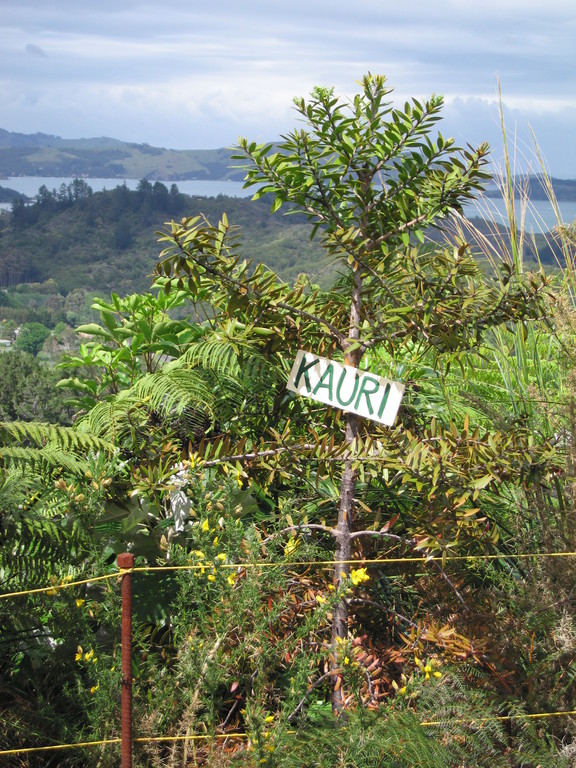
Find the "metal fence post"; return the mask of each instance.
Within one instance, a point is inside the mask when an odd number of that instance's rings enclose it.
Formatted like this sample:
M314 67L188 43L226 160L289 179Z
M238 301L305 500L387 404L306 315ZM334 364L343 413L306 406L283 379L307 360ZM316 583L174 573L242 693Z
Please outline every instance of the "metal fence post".
M122 574L121 589L121 651L122 673L121 704L121 768L132 768L132 619L132 575L129 571ZM134 555L130 553L124 553L117 556L117 564L120 569L125 571L134 568Z

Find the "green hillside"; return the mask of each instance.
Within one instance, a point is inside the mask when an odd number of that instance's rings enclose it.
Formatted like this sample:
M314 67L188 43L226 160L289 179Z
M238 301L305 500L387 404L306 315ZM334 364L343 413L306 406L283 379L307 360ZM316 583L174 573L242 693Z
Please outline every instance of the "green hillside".
M73 327L87 320L93 297L148 291L161 248L157 237L170 220L202 215L215 224L225 212L237 231L243 253L256 264L265 263L290 283L303 271L324 287L332 282L336 267L323 256L317 241L310 241L310 228L301 214L284 216L271 215L269 200L253 202L246 198L220 196L208 198L184 195L174 183L169 190L165 184L143 179L135 192L123 184L113 189L94 193L83 179L76 179L56 192L41 186L35 203L30 205L20 196L13 202L11 211L0 215L0 304L3 318L17 324L35 320L53 329L60 322ZM526 245L525 259L555 266L562 262L562 255L543 235ZM507 242L507 229L476 220L476 225L488 240L495 238ZM431 230L428 234L433 239L445 237L440 230Z
M177 150L127 142L107 137L67 139L43 133L27 134L14 133L0 128L0 178L14 176L94 177L126 179L142 179L177 181L194 179L205 180L242 180L245 172L237 168L231 158L231 148L187 150ZM524 188L532 200L548 200L548 192L540 176L534 175L516 186L517 193ZM576 180L551 178L551 182L558 202L576 201ZM486 192L488 197L501 197L501 190L494 184ZM13 198L3 197L0 183L0 203Z
M35 205L15 204L12 213L4 213L0 241L0 288L11 289L20 284L41 284L50 280L57 293L65 296L78 288L94 295L125 294L149 289L151 276L160 252L157 233L173 218L201 215L216 223L225 211L230 222L238 227L238 235L246 253L257 262L265 262L287 280L292 280L302 271L322 277L322 265L318 246L309 239L309 230L302 216L271 216L269 201L252 202L248 199L224 197L200 198L181 194L174 184L170 190L162 183L141 182L137 191L131 191L123 184L112 190L93 193L85 182L77 181L58 193L49 192L44 186Z
M117 178L143 178L173 180L198 179L243 179L243 172L231 167L230 150L224 148L211 150L176 150L153 147L146 144L130 143L104 137L92 139L66 139L39 133L30 135L13 133L0 129L0 177L19 176L94 177Z

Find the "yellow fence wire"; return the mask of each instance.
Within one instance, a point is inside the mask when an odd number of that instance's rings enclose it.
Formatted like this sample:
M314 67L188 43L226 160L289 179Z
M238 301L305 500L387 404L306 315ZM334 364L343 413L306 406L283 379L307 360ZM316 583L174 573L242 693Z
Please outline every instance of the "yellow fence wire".
M576 716L576 710L565 710L567 711L532 713L525 713L512 715L490 716L466 719L466 718L420 721L420 727L438 727L456 724L473 726L491 722L498 722L541 719L568 716ZM236 732L217 734L190 734L178 736L144 737L133 738L133 744L142 743L172 743L180 741L201 741L239 739L249 739L250 735L246 733ZM104 740L53 745L5 750L0 750L0 756L15 755L90 747L107 746L121 743L121 738L113 738Z
M360 565L364 566L409 563L425 564L430 562L443 563L449 562L552 558L563 558L576 557L576 552L549 552L547 553L512 553L488 555L457 555L439 556L427 555L419 556L345 560L264 562L224 563L218 567L233 569L245 569L275 567L332 567L338 564ZM112 573L79 580L62 582L43 587L0 594L0 599L5 599L66 589L111 579L117 579L126 573L147 572L188 571L198 570L207 566L200 564L191 564L176 566L139 566L129 569L119 569ZM419 724L423 727L435 727L450 724L462 724L471 726L488 722L499 722L519 720L528 720L576 716L576 709L563 711L480 717L480 718L423 721ZM4 750L0 750L0 756L19 755L32 753L112 745L122 743L120 737L97 741L91 741ZM133 739L133 743L196 741L239 739L249 738L249 734L233 732L220 734L190 734L182 736L138 737Z
M576 552L551 552L549 553L524 553L516 554L512 553L488 555L455 555L439 556L429 555L405 557L392 557L368 559L362 558L347 560L316 560L312 561L252 562L222 563L217 567L236 570L274 567L278 568L301 567L332 567L343 564L367 566L378 564L382 565L406 563L416 563L425 564L434 562L442 564L450 562L475 561L510 560L550 558L561 558L576 557ZM0 599L5 599L60 590L118 578L127 572L133 573L142 572L159 572L197 570L205 569L207 565L202 563L174 566L139 566L129 569L120 569L109 574L94 576L85 579L69 581L58 583L52 583L48 586L25 590L4 593L0 593Z

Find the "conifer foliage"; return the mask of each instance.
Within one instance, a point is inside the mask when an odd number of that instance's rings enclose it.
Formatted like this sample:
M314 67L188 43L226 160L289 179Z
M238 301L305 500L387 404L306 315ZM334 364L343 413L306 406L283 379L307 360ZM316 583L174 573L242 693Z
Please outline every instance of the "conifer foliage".
M479 346L488 329L537 317L544 312L548 280L541 274L522 276L504 266L488 279L480 272L466 244L444 246L426 242L425 231L461 209L486 180L487 145L460 150L440 134L432 136L443 103L439 97L394 108L384 77L367 75L360 91L351 101L336 97L331 89L315 88L309 100L297 99L295 105L306 127L286 135L278 146L241 141L239 157L248 162L246 184L258 186L254 197L270 196L273 211L288 205L310 218L313 236L319 236L328 260L337 262L341 278L331 291L323 292L302 280L290 288L264 267L253 269L237 255L233 236L225 219L215 227L195 219L172 224L158 272L168 279L166 287L187 285L196 301L208 296L218 318L250 328L263 356L285 370L299 347L337 359L355 368L368 367L393 376L425 364L430 375L441 381L452 363ZM316 489L323 483L328 499L317 493L317 510L333 509L332 517L323 514L315 527L333 539L335 560L334 587L342 591L350 576L352 560L361 556L366 541L401 542L407 547L444 554L463 544L497 541L498 521L487 524L478 500L479 492L509 481L515 483L541 470L547 445L531 446L531 437L518 428L505 433L483 433L451 419L422 419L416 386L411 387L400 424L393 431L363 420L354 414L322 413L318 408L276 395L275 421L264 425L259 448L252 447L251 466L258 466L258 453L288 450L293 469L282 467L283 476L304 477ZM349 638L351 601L345 598L334 607L332 627L333 709L338 712L344 707L339 646ZM312 531L310 523L300 522L290 529ZM294 457L309 452L301 466Z

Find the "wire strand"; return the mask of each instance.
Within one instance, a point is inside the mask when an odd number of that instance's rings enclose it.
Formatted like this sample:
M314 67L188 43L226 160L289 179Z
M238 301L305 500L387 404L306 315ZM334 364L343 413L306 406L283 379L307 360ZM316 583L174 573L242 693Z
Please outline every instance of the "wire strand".
M444 563L449 562L552 558L576 557L576 552L551 552L549 553L506 553L487 555L430 555L384 558L337 560L333 559L327 560L276 562L261 561L257 562L223 563L214 563L215 568L236 570L273 567L281 568L318 566L323 567L331 567L342 564L363 566L409 563L418 563L425 564L429 562ZM139 566L129 569L120 569L112 573L75 581L63 582L43 587L0 594L0 599L4 599L61 590L105 580L116 579L128 573L133 573L206 570L210 565L200 563L176 566Z
M576 716L576 710L534 713L525 713L513 715L489 716L474 718L442 719L419 722L420 727L437 727L452 724L463 724L474 725L478 723L550 718L566 716ZM180 736L138 737L133 739L133 743L192 741L200 741L250 738L250 734L237 732L218 734L192 734ZM102 746L121 743L120 737L98 741L13 749L9 750L0 750L0 756L23 754L27 753Z

